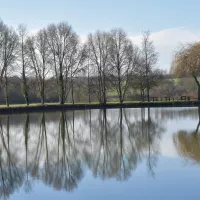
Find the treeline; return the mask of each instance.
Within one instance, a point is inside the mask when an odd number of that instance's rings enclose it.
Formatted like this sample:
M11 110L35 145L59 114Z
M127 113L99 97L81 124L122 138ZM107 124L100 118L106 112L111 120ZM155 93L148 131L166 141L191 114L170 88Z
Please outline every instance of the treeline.
M20 25L16 30L0 21L0 86L1 94L4 98L8 107L10 102L9 97L12 89L18 86L8 82L14 78L18 77L20 81L20 92L27 106L31 102L39 100L43 105L49 99L48 97L51 92L56 93L55 101L59 99L60 105L70 101L75 104L75 91L77 94L77 83L82 84L79 88L85 88L86 92L84 94L86 101L90 102L95 100L104 105L108 100L108 91L116 91L117 97L121 104L125 99L128 90L137 89L140 91L141 99L147 98L148 102L150 99L150 90L157 85L164 75L163 71L156 68L158 56L153 43L150 39L150 32L144 32L140 47L136 46L122 29L115 29L108 31L99 31L89 34L84 44L79 37L68 23L64 22L56 24L50 24L33 35L29 34L25 25ZM37 100L32 99L33 89L37 95ZM79 77L84 77L82 82L78 81ZM79 95L84 92L81 89ZM52 84L51 87L47 84ZM49 88L52 88L50 92Z

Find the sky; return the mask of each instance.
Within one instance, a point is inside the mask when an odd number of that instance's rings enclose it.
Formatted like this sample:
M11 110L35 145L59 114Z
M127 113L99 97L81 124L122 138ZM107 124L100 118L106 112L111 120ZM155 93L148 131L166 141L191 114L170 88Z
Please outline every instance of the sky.
M45 0L0 0L0 18L7 24L16 28L20 23L27 24L29 31L33 33L51 23L57 23L61 21L67 21L73 28L83 39L86 38L89 33L98 30L109 30L113 28L123 28L135 44L140 44L141 40L141 34L145 31L149 30L151 33L151 38L154 42L156 50L159 54L159 62L158 64L160 68L169 71L173 55L176 49L182 44L194 42L200 40L200 11L199 13L200 4L200 0L117 0Z

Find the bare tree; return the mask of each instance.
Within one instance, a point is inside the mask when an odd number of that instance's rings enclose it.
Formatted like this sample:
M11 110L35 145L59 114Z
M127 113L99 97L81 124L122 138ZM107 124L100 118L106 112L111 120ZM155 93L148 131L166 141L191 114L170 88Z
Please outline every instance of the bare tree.
M145 95L146 83L146 75L145 77L146 71L143 64L143 60L141 56L141 53L139 53L139 55L136 69L133 74L133 79L131 80L132 84L132 87L138 89L140 89L140 96L142 101L146 100L145 99Z
M88 102L91 103L91 83L90 85L91 81L90 79L91 77L90 78L91 74L90 57L90 53L91 51L89 47L87 50L88 55L87 53L88 57L87 55L87 61L86 70L85 70L87 73L87 81L88 95Z
M3 87L3 78L5 73L5 69L2 61L3 59L2 60L3 56L2 58L3 54L3 50L4 36L5 29L6 27L4 23L2 23L4 22L0 20L0 55L1 59L0 72L0 89L4 88Z
M114 89L117 91L120 103L123 103L128 87L129 87L133 72L137 64L138 60L138 48L134 46L133 45L130 39L128 39L126 33L121 29L115 29L111 31L110 56L109 63L110 68L110 73L111 83Z
M13 65L15 65L15 62L17 58L18 39L18 37L15 31L11 28L8 28L5 30L3 48L3 63L5 70L5 93L6 105L9 106L8 91L8 76L13 70Z
M147 100L150 101L150 94L149 96L151 86L150 81L150 76L152 72L152 71L157 63L158 58L158 54L155 50L155 49L153 41L150 40L150 32L148 31L146 32L144 32L142 39L141 55L142 55L143 62L141 63L145 70L145 78L147 94Z
M0 65L2 70L1 79L1 87L5 88L4 89L5 95L6 105L9 106L8 93L8 76L9 74L12 70L12 65L13 67L15 60L16 62L17 55L18 37L16 33L13 29L8 27L5 24L1 32L1 37L0 54Z
M109 62L108 63L109 57L109 50L110 38L110 34L106 32L102 32L98 31L94 34L90 34L88 37L87 45L88 45L91 51L90 52L90 66L94 68L94 75L96 78L93 83L96 87L96 93L100 103L105 104L106 104L107 100L107 96L106 94L108 86L108 82Z
M22 24L20 24L18 28L19 42L19 64L21 69L22 79L22 93L25 99L26 104L29 105L29 90L27 81L27 77L28 59L26 49L27 30L26 26Z
M69 55L70 50L72 45L73 38L74 38L76 34L73 31L71 27L67 23L63 22L62 23L56 24L52 24L48 26L46 31L47 31L48 44L49 46L53 64L58 86L58 89L60 104L64 104L65 99L64 98L64 74L66 71L65 61Z
M75 34L73 34L70 41L70 45L68 49L67 55L64 60L64 66L65 70L64 75L64 83L65 100L66 100L69 93L70 91L71 93L71 97L73 105L74 103L74 81L75 77L83 71L84 67L84 65L83 65L85 61L87 56L86 52L86 48L85 45L81 45L78 36Z
M29 37L27 40L27 50L30 61L30 64L31 68L33 71L34 72L37 83L39 94L41 101L42 104L44 104L45 100L45 79L49 71L49 52L46 34L45 30L40 30L35 37Z

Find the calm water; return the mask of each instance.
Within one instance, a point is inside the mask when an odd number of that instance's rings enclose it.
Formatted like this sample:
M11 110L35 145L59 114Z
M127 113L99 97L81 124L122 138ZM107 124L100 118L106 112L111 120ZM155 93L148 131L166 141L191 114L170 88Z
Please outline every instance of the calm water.
M0 199L7 199L96 199L192 199L200 199L199 187L200 183L200 130L198 134L199 119L198 108L156 108L146 109L124 109L73 111L66 112L44 113L13 115L4 115L0 116Z

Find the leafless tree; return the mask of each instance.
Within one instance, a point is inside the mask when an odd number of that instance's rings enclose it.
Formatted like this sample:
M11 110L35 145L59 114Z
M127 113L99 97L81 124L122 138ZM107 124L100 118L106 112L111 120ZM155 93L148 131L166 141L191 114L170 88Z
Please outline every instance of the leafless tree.
M143 60L141 56L141 53L139 53L138 61L136 69L133 74L133 79L131 80L132 84L132 87L138 89L140 89L140 92L141 100L144 101L145 97L146 82L146 78L145 74L146 71L143 64Z
M3 52L2 49L4 41L4 31L6 26L5 25L3 22L3 21L0 20L0 51L1 61L2 59ZM2 89L3 85L3 78L5 73L5 69L3 65L2 64L1 62L0 69L0 89Z
M1 33L2 41L1 39L0 52L0 65L2 70L1 79L1 89L4 88L5 95L6 105L9 106L8 95L8 76L9 74L12 70L12 68L15 63L17 56L18 38L17 34L16 33L13 29L8 27L5 24L4 27Z
M116 90L118 94L120 103L123 103L127 90L130 85L131 80L133 72L135 69L137 65L138 59L138 48L132 44L131 40L127 37L126 33L121 29L115 29L111 31L110 54L109 64L110 68L110 80L113 87Z
M67 70L65 63L67 58L70 59L71 51L72 47L72 43L76 35L72 29L71 26L64 22L62 22L58 24L52 24L47 27L47 33L46 35L48 39L48 43L50 50L50 51L52 58L52 62L54 66L54 69L57 80L60 104L64 104L65 99L64 98L64 92L65 94L64 88L64 76L66 76L66 68Z
M94 71L94 76L97 79L93 79L93 84L96 91L97 97L100 103L105 104L107 101L107 97L106 93L108 88L108 83L109 65L109 52L110 38L110 34L106 32L102 32L98 31L94 34L90 34L88 37L87 45L89 46L90 50L90 66L93 67Z
M64 66L65 70L64 75L64 84L65 100L66 100L69 93L70 91L71 93L71 97L73 105L74 103L74 81L75 77L83 71L84 67L84 63L86 59L87 56L86 51L86 47L80 43L78 36L75 33L71 38L70 45L68 49L68 55L65 57L64 62Z
M45 98L45 79L49 71L49 51L46 34L45 30L40 30L35 37L29 37L27 40L27 50L30 61L30 64L31 68L33 71L34 72L37 83L39 94L41 101L42 104L44 104Z
M86 68L85 72L87 73L87 81L88 95L88 102L91 103L91 83L90 85L91 81L91 72L90 57L90 53L91 51L89 47L87 50L87 61Z
M26 104L29 105L29 90L27 80L27 75L28 63L29 61L27 56L26 45L27 35L28 35L26 26L22 24L20 24L18 28L19 44L19 63L21 71L22 77L22 93L25 99Z
M141 55L142 55L143 62L141 63L145 70L145 78L147 94L147 100L150 101L150 94L149 96L151 86L150 81L150 75L152 74L152 70L153 70L157 63L158 58L158 54L155 50L154 44L152 40L151 42L150 36L150 32L148 31L146 32L144 32L142 39Z

